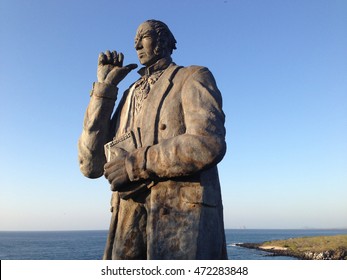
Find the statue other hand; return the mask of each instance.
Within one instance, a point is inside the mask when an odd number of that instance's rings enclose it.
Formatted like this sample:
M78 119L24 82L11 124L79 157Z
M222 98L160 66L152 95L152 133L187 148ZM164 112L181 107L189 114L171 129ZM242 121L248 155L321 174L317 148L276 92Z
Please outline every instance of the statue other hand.
M97 74L98 82L103 82L111 84L117 86L121 80L123 80L129 72L136 68L137 68L137 64L130 64L126 66L123 66L124 55L115 51L110 52L108 49L105 53L99 53Z
M130 182L125 166L125 160L126 154L124 154L112 160L104 165L104 175L111 185L111 190L114 191L118 191L123 188L127 186Z

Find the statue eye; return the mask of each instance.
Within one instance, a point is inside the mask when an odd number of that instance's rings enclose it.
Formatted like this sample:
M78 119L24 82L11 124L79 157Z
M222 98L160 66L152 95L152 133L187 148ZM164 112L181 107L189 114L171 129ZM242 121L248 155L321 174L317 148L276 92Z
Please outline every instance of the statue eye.
M136 38L134 42L135 47L142 39L143 38Z

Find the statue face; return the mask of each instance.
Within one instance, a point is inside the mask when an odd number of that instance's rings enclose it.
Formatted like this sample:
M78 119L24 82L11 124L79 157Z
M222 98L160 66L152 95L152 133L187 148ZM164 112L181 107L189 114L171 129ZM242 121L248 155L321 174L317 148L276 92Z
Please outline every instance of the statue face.
M151 26L150 24L145 22L145 23L141 24L138 29L136 34L135 41L135 49L136 49L139 60L142 65L149 66L153 64L161 58L158 54L154 53L157 46L157 35L155 31Z

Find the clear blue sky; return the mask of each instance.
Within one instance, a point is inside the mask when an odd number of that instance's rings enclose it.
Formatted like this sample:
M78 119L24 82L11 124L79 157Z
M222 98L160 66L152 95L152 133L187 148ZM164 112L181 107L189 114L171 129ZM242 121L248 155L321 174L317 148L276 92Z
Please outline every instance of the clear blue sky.
M0 159L0 230L34 230L107 229L110 217L109 209L110 189L104 177L93 181L83 177L79 170L77 158L77 143L92 84L95 79L98 53L112 48L123 52L127 63L137 62L133 44L136 28L143 20L154 18L166 22L179 42L172 58L179 65L205 65L212 71L223 96L226 120L228 152L219 167L222 186L226 228L300 228L309 227L320 228L347 227L347 0L225 0L87 1L0 0L0 120L1 126ZM138 76L134 70L120 86L123 91Z

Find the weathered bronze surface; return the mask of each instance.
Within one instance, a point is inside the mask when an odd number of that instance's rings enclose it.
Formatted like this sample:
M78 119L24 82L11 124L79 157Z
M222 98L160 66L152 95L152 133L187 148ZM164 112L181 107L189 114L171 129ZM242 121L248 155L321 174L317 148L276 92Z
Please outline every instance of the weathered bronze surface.
M135 39L135 47L140 63L145 66L139 70L140 77L123 95L117 106L116 111L112 114L118 94L117 86L131 70L137 68L136 64L123 65L124 55L120 53L107 51L99 55L97 76L99 80L93 84L90 101L85 116L83 130L78 144L80 168L83 174L90 178L97 178L104 175L111 184L112 196L111 204L112 215L108 238L103 259L227 259L226 251L221 194L217 168L217 163L221 161L226 151L224 120L225 116L222 110L222 98L212 74L207 68L198 66L181 67L172 62L171 55L176 46L176 40L167 26L160 21L150 20L139 25Z

